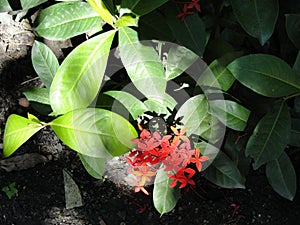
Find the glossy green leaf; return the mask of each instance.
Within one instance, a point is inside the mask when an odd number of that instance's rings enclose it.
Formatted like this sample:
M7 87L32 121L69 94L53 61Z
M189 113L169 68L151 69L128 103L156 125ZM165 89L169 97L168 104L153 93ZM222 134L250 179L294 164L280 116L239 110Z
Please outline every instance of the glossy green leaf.
M39 123L36 122L18 115L13 114L8 117L5 128L3 142L3 151L4 157L7 157L14 153L18 148L37 132L44 127L44 126Z
M131 80L137 89L142 93L148 98L156 100L162 103L164 99L165 95L166 85L166 81L164 69L163 65L157 53L154 48L150 46L146 46L139 42L137 34L132 28L124 27L119 29L119 46L121 59Z
M101 19L98 15L87 3L83 2L63 2L51 6L41 11L36 21L37 25L35 29L36 33L40 36L52 40L64 40L84 33L88 31L97 27L100 32L101 28Z
M288 142L289 138L289 134L291 127L291 120L289 111L287 106L285 102L280 103L276 104L273 110L265 115L258 123L253 132L247 144L246 149L246 156L250 156L254 159L253 168L256 169L262 165L272 160L276 159L281 155L285 148Z
M178 187L171 188L170 186L171 182L163 168L160 168L157 173L155 179L154 184L153 195L153 199L154 205L157 211L162 215L165 213L169 212L175 207L177 202L180 197L180 191Z
M29 9L39 5L45 2L47 2L47 0L29 0L31 1L27 0L20 0L22 7L22 9Z
M258 39L263 46L271 36L274 30L278 15L279 7L278 0L263 0L265 1L257 0L230 0L233 11L236 17L240 24L247 33L252 36Z
M198 131L202 129L200 125L202 124L205 117L208 112L208 104L207 100L205 96L201 94L193 97L186 101L179 109L176 115L175 119L176 119L183 116L182 123L188 128L187 131L187 135L189 136L194 133L198 133L196 134L202 133Z
M223 124L232 129L240 131L243 131L247 124L248 119L250 114L250 111L236 102L227 100L214 100L209 102L210 108L210 112L220 120Z
M207 169L202 172L206 179L207 179L211 182L221 187L226 188L245 188L245 179L241 174L234 162L230 159L224 153L220 151L219 153L212 163Z
M270 184L276 192L285 198L291 200L291 202L294 198L296 193L297 185L296 178L296 174L292 163L290 159L287 155L287 154L283 152L281 156L277 159L269 162L266 166L266 175L268 180Z
M26 97L28 101L32 101L37 102L48 105L50 105L49 94L49 90L45 89L47 88L41 88L35 87L33 88L32 88L23 92L23 93Z
M199 59L199 56L194 53L190 50L182 46L173 46L169 51L167 57L166 72L166 76L168 80L169 80L173 79L181 74L187 69L198 59Z
M97 179L101 179L105 171L105 160L102 158L91 157L86 155L80 154L79 153L79 157L83 165L88 173L93 177Z
M221 139L223 134L222 133L224 130L221 125L219 121L214 117L209 114L209 109L207 100L204 95L198 95L191 98L184 103L179 109L174 119L180 118L178 117L183 117L182 122L187 128L187 135L195 134L200 136L210 142L214 143Z
M100 0L87 0L87 1L93 9L105 22L111 25L116 21L115 17L112 15L111 15L110 11L109 11L104 3L104 1Z
M137 137L137 133L133 126L125 119L116 113L102 109L87 108L85 109L78 109L63 115L52 121L50 125L60 139L71 148L81 154L97 158L102 158L121 155L132 149L134 145L131 141L132 139Z
M202 57L205 48L206 42L206 35L205 28L204 24L198 14L195 14L187 16L184 21L183 21L176 17L181 9L177 9L171 6L166 9L166 20L172 32L172 33L176 40L176 43L186 47L191 50L199 56ZM176 4L171 3L174 5Z
M124 8L130 9L134 14L139 15L139 16L144 15L150 12L167 2L169 0L153 0L149 1L141 0L122 0L121 3L121 7Z
M202 163L202 171L206 170L211 164L217 156L219 154L220 150L215 146L206 142L202 142L196 143L194 145L195 148L199 148L201 153L201 155L207 156L208 158L208 160Z
M41 42L35 41L33 46L32 49L31 55L32 63L36 73L40 76L39 77L48 89L50 89L51 84L59 65L58 61L55 55L49 47L42 43Z
M109 31L93 38L92 38L78 46L68 55L59 68L53 80L50 90L50 98L51 106L55 114L63 114L69 111L79 108L84 108L91 104L98 92L103 78L111 45L115 32L116 31Z
M64 185L65 195L66 209L71 209L76 207L80 207L84 204L83 203L80 191L77 184L76 183L68 172L64 169L63 171Z
M115 23L115 26L118 27L130 26L134 26L137 27L138 25L138 18L133 18L132 16L128 15L124 15L119 18L118 19Z
M143 40L151 40L156 39L154 40L170 41L170 42L174 40L174 38L170 29L168 25L165 20L165 18L161 13L157 11L153 11L153 12L139 18L138 27L139 25L139 37Z
M291 128L289 138L289 140L288 144L292 146L295 146L300 147L300 119L292 119Z
M299 78L300 76L300 50L299 50L295 61L293 67L293 69L296 73Z
M299 39L300 33L300 14L287 14L285 15L286 19L286 30L289 38L292 42L297 48L299 51L300 49L300 37Z
M218 88L224 91L226 91L231 87L235 80L235 78L232 74L227 68L227 65L235 59L243 55L243 52L230 52L219 58L215 60L210 64L208 69L206 69L199 79L198 82L201 86L206 86Z
M255 54L241 57L235 60L227 66L230 72L234 75L237 80L247 87L256 92L262 95L269 97L281 97L286 96L300 92L300 78L296 76L294 72L287 63L280 59L274 56L265 54Z
M246 176L248 174L250 167L252 159L250 157L246 157L245 154L245 150L246 146L249 136L247 133L242 133L233 131L229 131L226 136L223 152L235 163L242 175Z
M124 105L125 107L130 113L134 120L135 120L145 112L149 110L148 109L143 102L142 102L134 96L126 92L122 91L110 91L103 93L114 98Z
M0 0L0 13L3 12L7 12L12 11L12 9L8 1L9 0Z

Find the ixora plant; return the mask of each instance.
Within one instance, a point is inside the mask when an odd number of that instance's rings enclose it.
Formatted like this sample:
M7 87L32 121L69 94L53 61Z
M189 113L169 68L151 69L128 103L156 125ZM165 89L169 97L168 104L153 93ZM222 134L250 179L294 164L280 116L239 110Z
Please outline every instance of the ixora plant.
M285 198L292 200L296 192L296 174L285 148L288 144L299 146L299 111L300 79L298 75L300 66L299 54L292 69L284 60L269 54L247 54L239 50L244 49L243 42L264 46L272 37L279 13L278 0L252 1L225 1L218 4L203 0L200 10L199 0L183 1L154 0L150 1L113 1L90 0L57 3L40 11L33 26L36 35L53 40L63 40L88 32L92 37L77 46L60 64L49 48L36 40L32 49L32 63L45 88L32 88L24 93L28 100L50 106L49 115L55 117L51 122L43 122L30 113L27 118L12 114L7 120L4 136L4 156L8 157L33 135L46 126L50 126L63 142L78 153L83 165L92 176L100 178L104 172L105 158L126 154L126 159L129 164L128 174L136 190L148 194L145 185L154 183L153 196L154 205L160 214L171 211L178 202L180 189L195 184L193 177L196 171L201 171L204 177L215 184L227 188L244 188L246 176L251 163L254 169L265 168L268 180L273 189ZM299 49L299 41L293 27L300 15L290 14L285 16L288 37ZM46 1L34 1L33 7ZM220 22L212 20L217 17L225 19ZM238 33L231 20L238 26ZM203 60L210 63L207 68ZM235 49L230 45L235 42ZM146 40L162 40L142 42Z

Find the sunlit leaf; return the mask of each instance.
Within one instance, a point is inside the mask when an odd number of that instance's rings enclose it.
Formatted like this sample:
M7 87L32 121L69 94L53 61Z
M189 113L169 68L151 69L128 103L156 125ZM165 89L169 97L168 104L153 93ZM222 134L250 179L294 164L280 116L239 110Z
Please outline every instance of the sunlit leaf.
M12 11L12 9L10 5L8 0L1 0L0 3L0 12L7 12Z
M153 199L154 205L158 212L162 215L165 213L169 212L175 207L178 200L180 196L180 191L178 187L171 188L170 185L171 181L164 170L164 168L160 168L162 169L159 169L155 178L154 184L153 195Z
M169 80L173 79L181 74L193 64L199 57L194 53L190 50L182 46L173 46L169 51L167 57L166 72L166 76L168 80Z
M92 176L97 179L101 179L105 171L105 160L102 158L91 157L86 155L80 154L78 154L81 161L87 172Z
M254 159L253 168L256 169L262 165L270 161L277 159L281 155L285 148L288 142L289 138L289 134L291 127L291 120L289 111L287 106L285 102L282 102L275 105L274 110L268 113L259 121L250 138L247 144L246 149L246 155L250 156Z
M227 66L230 72L234 75L237 80L247 87L256 92L262 95L269 97L281 97L286 96L300 92L300 79L286 62L274 56L265 54L254 54L241 57L236 59Z
M55 55L49 47L42 43L37 41L35 41L33 46L32 49L31 55L32 63L36 73L40 76L39 77L48 89L50 89L51 84L59 65L58 61Z
M44 127L44 126L39 123L36 122L18 115L13 114L8 117L5 128L3 142L3 152L5 157L7 157L14 153L18 148L37 132Z
M230 0L233 11L237 19L245 31L250 35L256 38L260 41L261 45L264 45L271 36L274 30L278 15L279 7L278 0L263 0L265 1L257 0Z
M110 91L103 93L114 98L124 105L125 107L130 113L134 120L135 120L145 112L149 110L148 109L143 102L142 102L134 96L126 92L122 91Z
M243 53L241 52L230 52L219 58L215 60L210 64L208 69L204 71L204 72L199 79L198 82L201 86L206 86L218 88L224 91L226 91L231 87L235 80L235 78L230 71L226 68L228 64L234 60L234 59L243 55Z
M119 31L119 46L121 59L131 80L137 89L142 93L148 98L156 100L162 103L164 99L166 87L166 81L164 69L162 62L159 58L158 54L153 47L143 45L138 39L137 33L133 29L126 27L122 27Z
M116 113L102 109L92 108L87 108L85 109L80 109L72 111L59 117L51 122L51 127L62 141L71 148L81 154L96 158L102 158L121 155L132 149L135 145L130 141L134 138L136 138L137 134L133 126L125 119Z
M134 26L137 27L138 25L138 18L133 18L132 16L128 15L124 15L119 18L118 19L115 23L115 26L118 27L130 26Z
M78 46L68 55L59 68L53 80L50 90L50 100L53 111L57 114L62 114L78 108L84 108L91 104L98 92L103 78L111 45L115 32L116 31L109 31L84 42Z
M80 191L77 185L69 173L65 170L63 170L64 185L65 195L66 209L73 209L71 208L79 207L83 205L83 203Z
M97 27L99 31L102 29L101 24L101 19L98 15L87 3L83 2L62 2L51 6L41 11L38 16L36 20L36 26L35 30L38 35L51 40L64 40L86 32Z
M214 100L209 102L210 106L210 112L220 120L223 124L232 129L240 131L243 131L247 124L248 119L250 114L250 111L236 102L227 100Z
M20 0L22 7L22 9L29 9L39 5L45 2L47 2L47 0L29 0L31 1L27 0Z
M100 0L87 0L87 1L91 6L96 13L107 23L111 25L116 21L115 17L112 15L111 15L110 11L109 11L104 3L104 1Z
M200 136L213 144L222 138L222 133L224 130L222 126L218 120L209 113L209 108L207 98L203 95L198 95L191 98L184 103L179 109L174 119L176 119L180 117L184 117L181 121L187 128L187 135L195 134Z
M23 93L26 97L28 101L32 101L37 102L48 105L50 105L49 94L49 90L45 89L47 88L41 88L35 87L33 88L32 88L23 92Z
M286 198L292 201L294 198L296 193L297 185L296 178L296 174L292 163L290 159L287 155L287 154L283 152L281 156L279 158L269 162L266 165L266 175L270 184L276 192L285 198Z

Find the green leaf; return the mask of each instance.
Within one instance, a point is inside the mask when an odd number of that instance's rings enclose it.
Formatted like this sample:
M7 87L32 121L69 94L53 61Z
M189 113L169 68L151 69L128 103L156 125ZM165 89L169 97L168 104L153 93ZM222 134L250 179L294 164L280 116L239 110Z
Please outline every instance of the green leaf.
M134 120L135 120L145 112L149 110L148 109L143 102L142 102L134 96L126 92L122 91L110 91L103 93L114 98L124 105L125 107L130 113Z
M9 0L0 0L0 13L3 12L8 12L12 11L12 9L8 1Z
M183 117L182 122L187 128L187 136L194 134L198 135L210 142L215 143L222 138L222 133L224 130L217 119L213 117L209 114L209 109L207 100L205 96L201 94L193 97L186 101L179 109L174 119L180 118L178 117Z
M295 146L300 147L300 119L292 119L291 128L289 138L288 144L292 146Z
M207 169L202 172L206 179L207 179L211 182L221 187L226 188L245 188L245 179L241 174L234 162L227 157L224 153L220 151L217 156L212 163Z
M91 157L86 155L80 154L78 154L81 161L87 172L93 177L97 179L101 179L105 171L105 160L102 158Z
M258 39L261 45L264 45L271 36L274 30L278 15L279 9L278 0L263 0L265 1L257 0L230 0L234 13L238 21L246 32L250 35Z
M58 3L47 8L41 11L37 18L37 26L35 29L36 33L40 36L52 40L64 40L84 33L96 27L101 31L101 19L98 15L87 3L83 2L65 2L61 3Z
M132 139L137 137L137 133L132 125L127 120L115 113L103 109L87 108L85 109L78 109L63 115L52 121L50 125L60 139L71 148L81 154L96 158L102 158L121 155L132 149L134 145L131 141Z
M132 16L128 15L124 15L122 16L115 22L115 26L118 27L130 26L134 26L137 27L138 25L138 18L133 18Z
M51 84L59 65L58 61L55 55L49 47L42 43L41 42L35 41L33 46L32 49L31 55L32 63L36 73L40 76L39 77L48 89L50 89Z
M235 60L227 66L230 72L234 75L237 80L247 87L256 92L262 95L269 97L282 97L294 94L300 92L300 78L296 76L294 72L287 63L280 59L274 56L265 54L255 54L241 57Z
M33 101L48 105L50 105L49 95L49 91L45 88L41 88L35 87L33 88L32 88L23 92L23 93L26 97L28 101Z
M218 88L224 91L226 91L231 87L235 80L235 78L232 74L227 68L227 65L235 59L243 55L243 52L230 52L215 60L210 64L208 69L206 69L199 79L198 82L201 86L206 86Z
M47 0L29 0L31 1L27 0L20 0L22 7L23 11L25 9L29 9L39 5L45 2L47 2Z
M33 122L35 122L39 124L42 122L35 116L29 113L27 115L29 120Z
M138 37L136 32L130 28L126 27L122 27L119 31L119 46L121 59L131 80L137 89L142 93L148 98L156 100L162 103L164 99L165 95L166 85L166 80L165 76L164 67L157 53L154 48L150 46L146 46L139 42Z
M254 159L253 168L256 169L262 165L272 160L276 159L281 155L285 148L288 142L289 138L289 134L291 127L291 120L289 111L287 106L285 102L282 102L275 105L274 110L268 113L259 121L252 134L247 144L246 149L246 156L250 156Z
M194 147L200 149L202 155L207 156L209 159L206 161L202 163L202 171L206 170L211 164L219 153L220 151L217 147L211 144L201 141L203 142L195 143L194 142Z
M130 9L134 14L139 15L139 16L144 15L150 12L167 2L169 0L153 0L149 1L141 0L122 0L121 3L121 7L124 8Z
M206 41L206 35L205 28L204 24L198 14L188 15L183 22L179 18L175 17L180 13L179 9L176 9L170 5L167 9L165 13L166 13L166 20L175 38L177 43L181 45L186 47L191 50L199 56L202 57L205 49ZM175 5L174 3L171 4Z
M174 46L169 50L167 58L166 70L166 74L167 80L169 80L173 79L181 74L187 69L198 59L199 59L198 55L197 55L190 50L182 46Z
M64 185L65 195L66 209L71 209L76 207L80 207L84 204L83 203L80 191L77 185L69 173L65 170L63 170Z
M84 108L91 104L98 92L102 81L105 70L110 48L115 33L114 29L93 38L92 38L78 46L68 55L59 68L52 82L50 90L50 100L53 111L57 114L63 114L69 111L79 108Z
M105 22L111 25L116 21L115 17L112 15L111 14L102 0L87 0L87 1L93 9Z
M300 50L299 50L294 64L293 67L293 69L296 73L299 78L300 76Z
M210 112L215 116L225 125L230 128L235 130L242 131L245 129L250 113L250 111L239 104L233 101L225 100L214 100L209 102L210 108Z
M300 42L299 38L300 34L300 14L287 14L285 15L286 19L286 30L289 38L292 42L297 48L299 51L300 49Z
M283 152L281 156L277 159L269 162L266 166L266 175L268 180L270 184L276 192L285 198L291 200L291 202L294 198L296 193L297 185L296 178L296 174L292 163L287 154Z
M165 18L161 13L157 11L153 11L153 12L139 18L139 24L138 22L139 30L139 36L144 40L151 40L156 39L154 40L170 41L170 42L174 40L172 33L167 23L166 22Z
M162 215L165 213L169 212L175 207L177 202L180 197L180 191L178 187L170 188L171 181L168 177L163 167L158 170L158 171L155 178L154 184L153 195L153 199L154 205L157 211Z
M13 114L8 117L5 128L3 142L3 149L4 157L7 157L14 153L16 150L32 136L37 132L44 127L44 126L39 123L33 121L29 119Z

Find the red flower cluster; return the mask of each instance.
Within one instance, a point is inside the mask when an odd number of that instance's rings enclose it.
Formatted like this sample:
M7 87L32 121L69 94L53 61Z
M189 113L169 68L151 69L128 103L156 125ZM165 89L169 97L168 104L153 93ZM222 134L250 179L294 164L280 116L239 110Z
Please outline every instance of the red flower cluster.
M200 6L198 2L200 1L198 0L192 0L192 1L188 3L184 3L183 10L183 12L178 14L177 17L177 18L181 18L182 22L186 17L187 15L191 15L194 14L194 11L190 11L188 10L195 8L199 13L201 10Z
M175 187L178 183L180 184L179 189L184 187L188 184L193 185L196 183L191 179L195 173L194 169L187 167L190 163L195 163L198 171L200 172L202 168L202 162L208 160L208 157L200 155L200 149L191 149L191 145L189 139L184 135L186 130L185 126L180 131L173 127L170 127L174 133L173 135L167 135L163 136L158 132L151 133L143 128L139 138L131 140L138 145L136 148L130 152L126 159L130 166L128 171L135 175L134 181L133 181L136 187L134 192L142 191L148 195L148 193L144 187L156 174L157 171L160 167L162 163L165 171L168 172L168 176L172 181L169 187Z

